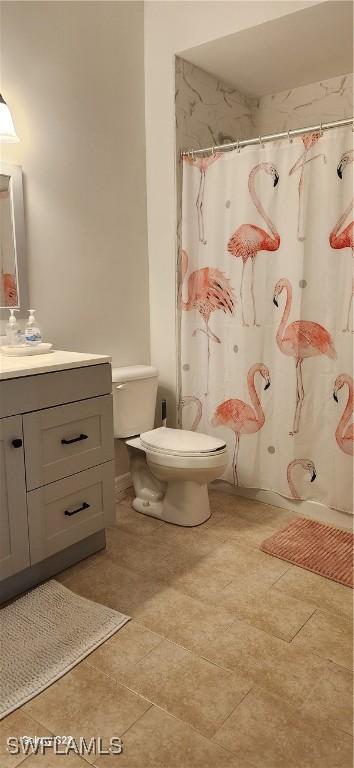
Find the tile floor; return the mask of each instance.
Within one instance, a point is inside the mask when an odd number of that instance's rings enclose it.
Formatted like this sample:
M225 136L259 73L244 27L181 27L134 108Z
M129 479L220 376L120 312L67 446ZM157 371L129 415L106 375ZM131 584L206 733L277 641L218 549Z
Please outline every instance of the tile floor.
M290 512L216 491L211 492L212 518L196 529L181 529L135 513L127 496L117 507L117 525L107 530L107 549L57 576L61 582L80 594L129 614L133 620L58 682L0 723L0 768L14 768L20 764L27 768L82 768L90 762L98 768L215 768L352 768L352 590L259 552L260 541L295 517ZM10 757L4 750L4 736L31 734L122 736L124 747L123 755L95 758L36 756L25 758Z

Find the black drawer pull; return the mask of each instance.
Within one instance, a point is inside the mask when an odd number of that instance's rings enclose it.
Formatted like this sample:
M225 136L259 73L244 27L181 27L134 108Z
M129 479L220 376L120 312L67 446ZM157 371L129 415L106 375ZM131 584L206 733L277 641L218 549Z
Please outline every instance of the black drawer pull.
M61 441L62 444L67 445L81 441L88 439L88 436L85 434L81 433L80 435L76 437L71 439L67 439L63 438Z
M67 516L71 516L76 514L80 512L81 511L88 509L90 506L91 505L85 502L80 506L80 507L72 511L69 511L67 510L63 513Z
M12 444L14 448L18 448L22 447L23 443L22 444L22 439L18 438L16 438L12 440Z

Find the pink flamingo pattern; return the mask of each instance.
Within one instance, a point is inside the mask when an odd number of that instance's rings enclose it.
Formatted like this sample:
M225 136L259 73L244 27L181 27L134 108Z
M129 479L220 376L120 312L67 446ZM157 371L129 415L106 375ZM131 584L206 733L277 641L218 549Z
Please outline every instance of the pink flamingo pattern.
M263 426L265 422L265 417L255 385L255 377L258 372L266 382L264 389L270 388L270 376L268 368L263 363L256 363L248 370L247 381L249 394L253 407L241 400L237 399L229 399L218 405L211 422L214 427L224 426L232 430L235 435L235 445L233 459L233 472L234 484L238 486L238 474L237 467L240 439L241 435L253 434L259 431Z
M207 267L192 271L188 278L188 296L187 301L183 301L182 292L184 279L188 270L188 255L186 251L182 249L180 255L180 307L185 311L196 310L202 318L205 324L205 328L198 328L193 333L194 337L198 331L207 335L207 389L205 395L208 395L209 381L210 340L220 344L221 342L220 338L211 331L209 324L210 317L212 313L219 310L229 315L233 315L235 308L235 298L233 290L228 279L219 269Z
M336 223L329 236L329 240L330 246L334 249L340 249L351 248L352 252L352 256L354 256L354 221L352 221L341 231L340 231L347 218L353 209L354 205L354 197ZM341 180L343 177L343 171L349 164L353 163L354 157L354 151L352 150L343 153L337 167L337 175ZM350 316L351 312L354 289L354 273L353 275L346 321L346 326L343 330L345 333L349 331Z
M292 461L288 464L287 471L287 479L292 498L295 499L300 500L301 498L294 484L293 477L293 471L296 466L300 466L309 472L311 484L316 478L316 469L314 464L311 460L298 458Z
M256 308L254 290L254 269L255 259L258 253L262 251L278 251L280 244L280 237L273 223L263 207L259 199L255 190L255 180L257 175L262 171L270 175L273 181L273 186L276 187L279 180L279 175L275 166L267 162L262 162L255 166L250 172L248 182L249 193L253 203L258 212L267 225L271 234L263 229L254 224L244 224L239 227L230 238L227 245L228 252L234 257L242 259L242 272L240 290L242 317L242 323L244 327L250 325L245 321L243 295L243 289L244 273L246 262L251 258L251 292L253 311L253 325L259 325L256 321Z
M2 270L1 274L1 278L3 287L4 299L6 307L17 306L18 304L18 299L17 282L16 275L11 273L4 273Z
M353 413L353 378L347 374L340 374L336 379L334 387L333 396L334 400L338 403L338 392L344 385L348 385L348 397L346 405L341 418L339 422L335 433L335 437L338 445L341 450L348 455L354 456L354 424L349 422L351 421Z
M200 180L198 192L196 200L196 204L198 223L198 232L199 242L206 246L207 242L205 236L204 213L204 199L206 176L208 168L222 156L222 153L214 153L207 157L202 156L194 157L192 152L192 156L184 156L184 161L199 169L200 173Z
M289 176L293 175L297 170L301 169L300 178L298 188L298 196L299 200L298 205L298 215L297 238L300 242L305 240L304 227L303 202L304 180L305 165L322 156L325 164L327 159L324 153L317 154L309 158L307 157L310 150L322 136L322 132L313 132L302 137L302 141L304 146L304 150L296 162L289 171Z
M276 335L276 340L278 347L282 353L293 357L296 365L296 403L292 431L288 434L293 435L298 434L304 395L305 397L302 373L302 363L305 358L324 355L332 359L336 359L336 352L330 335L324 327L316 322L299 320L286 325L290 314L292 299L292 287L290 281L286 278L282 278L275 285L273 301L278 308L278 298L284 289L286 293L286 302L283 314Z
M194 396L184 396L181 401L182 408L192 403L196 404L196 411L194 419L192 424L190 428L191 431L196 431L202 418L203 410L203 406L201 401L198 397Z

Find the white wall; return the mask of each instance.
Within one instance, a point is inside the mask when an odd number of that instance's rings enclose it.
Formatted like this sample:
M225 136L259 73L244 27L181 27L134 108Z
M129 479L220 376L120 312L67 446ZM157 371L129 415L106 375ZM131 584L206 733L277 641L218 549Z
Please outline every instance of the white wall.
M145 4L145 98L147 165L148 222L150 297L151 362L160 369L161 396L167 396L169 409L169 423L173 425L176 408L176 377L177 373L175 292L176 270L176 216L175 161L175 107L174 56L186 49L308 7L315 2L282 1L252 2L248 0L241 2L157 2L153 0Z
M141 2L1 2L1 91L10 106L21 142L17 145L2 145L2 159L22 165L24 174L30 302L38 311L38 317L44 336L58 348L112 354L115 366L149 362L149 328L144 103L144 8ZM123 445L116 443L117 474L121 475L129 469Z
M35 306L45 338L59 348L112 354L115 365L149 362L149 330L144 111L144 8L141 2L1 2L1 91L9 103L21 142L17 145L3 145L2 158L22 165L24 174L30 298L31 306Z

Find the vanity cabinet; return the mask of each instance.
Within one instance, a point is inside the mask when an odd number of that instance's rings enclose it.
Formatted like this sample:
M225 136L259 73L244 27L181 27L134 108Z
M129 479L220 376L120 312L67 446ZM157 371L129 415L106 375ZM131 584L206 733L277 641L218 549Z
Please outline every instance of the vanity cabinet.
M26 495L25 470L23 445L22 422L21 416L12 416L7 418L0 419L0 579L6 579L30 565Z
M106 546L104 527L114 521L114 453L111 381L111 366L107 363L103 363L0 380L0 598L1 602Z

